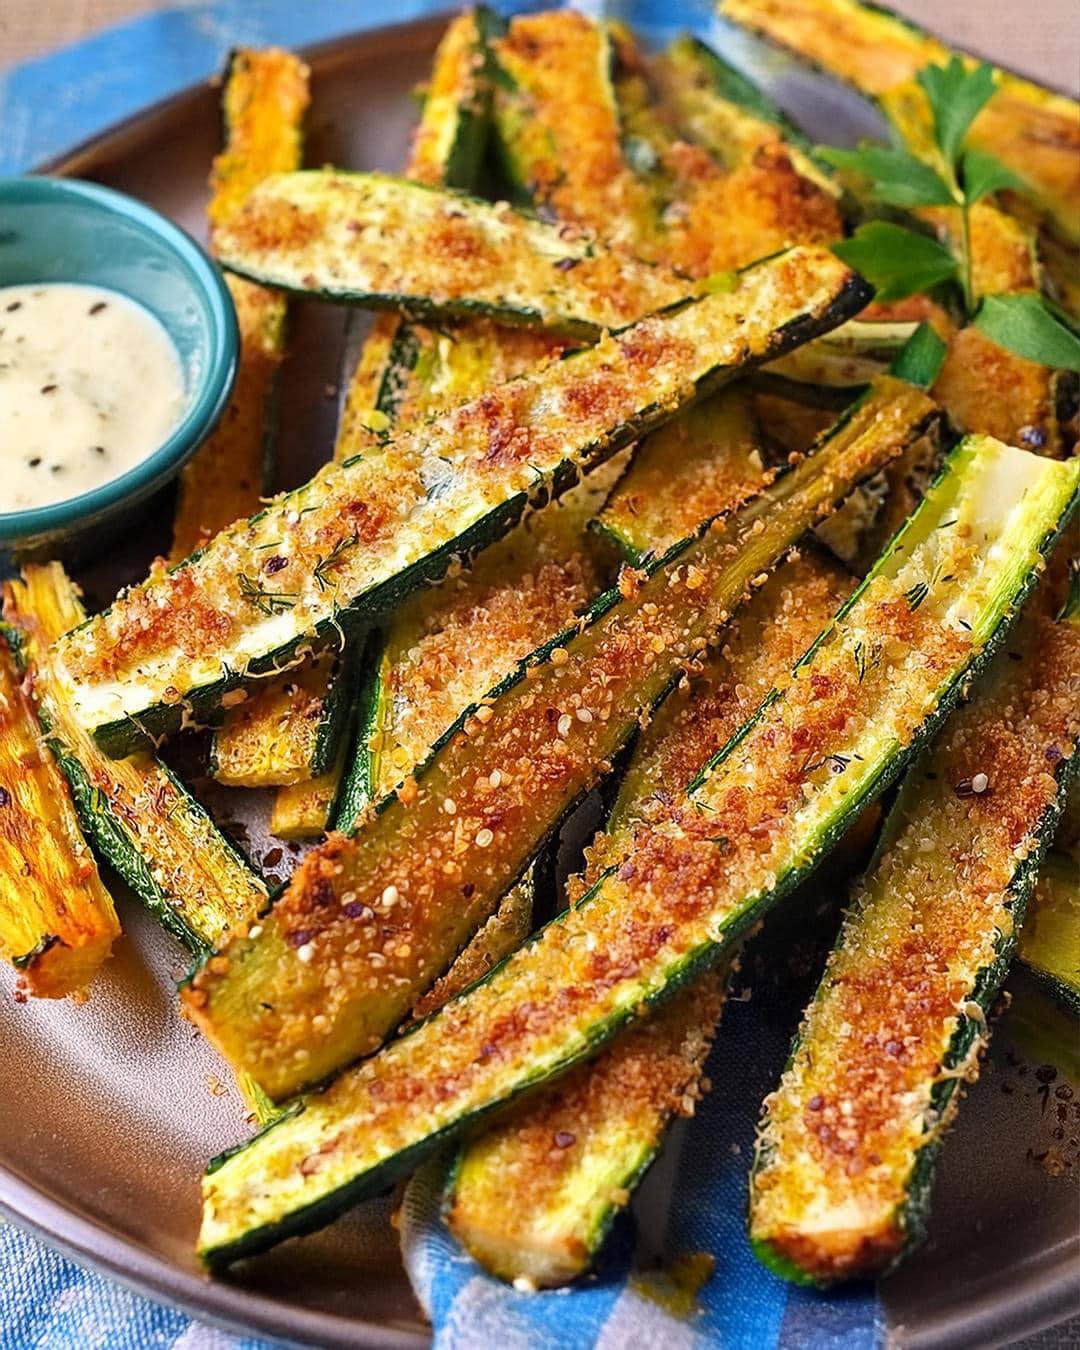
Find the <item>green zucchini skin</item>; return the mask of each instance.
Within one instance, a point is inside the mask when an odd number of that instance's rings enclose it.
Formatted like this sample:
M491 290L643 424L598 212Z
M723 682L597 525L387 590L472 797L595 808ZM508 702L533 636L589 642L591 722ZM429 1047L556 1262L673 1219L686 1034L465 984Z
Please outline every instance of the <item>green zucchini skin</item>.
M907 774L823 980L796 1037L782 1084L767 1100L751 1181L751 1243L760 1260L781 1277L801 1284L825 1284L892 1270L925 1235L934 1170L946 1126L959 1105L958 1081L973 1074L987 1020L1012 958L1034 885L1078 766L1075 700L1080 674L1080 630L1050 634L1052 583L1048 578L973 697ZM872 1084L864 1088L828 1066L849 1063L853 1048L844 1037L857 1015L861 1043L901 1047L901 1062L930 1067L919 1083L884 1055ZM897 1019L893 1002L876 987L944 968L953 973L944 1009L936 980L925 980L906 1022ZM831 1146L804 1143L807 1120L819 1121L824 1132L849 1129L858 1139L839 1170ZM1018 801L958 808L973 762L986 767L989 792ZM933 909L918 906L925 887L934 885L934 854L945 871ZM981 869L1008 873L1003 890L982 880ZM1060 756L1047 783L1044 746L1054 744ZM832 1099L843 1099L846 1124L835 1125ZM918 943L918 963L906 950ZM1016 753L1022 738L1026 760Z
M747 270L735 291L694 300L512 382L397 438L372 460L362 457L323 469L310 484L276 500L265 512L233 527L172 572L158 572L59 643L66 698L106 752L115 755L214 715L223 695L246 677L280 669L304 642L325 641L394 608L411 592L442 575L454 556L470 556L506 532L531 505L560 495L579 477L689 404L753 367L840 323L866 303L867 286L823 248L796 248ZM596 382L619 401L618 413L590 403L555 434L540 431L551 419L529 399L567 399ZM155 617L191 610L195 591L202 623L190 625L184 651L153 630L127 627L129 614L153 604ZM505 432L532 442L532 459L487 469L491 416L502 417ZM261 581L267 547L287 547L297 593ZM400 494L428 474L427 495L405 520L377 494ZM330 588L315 587L320 561L341 547ZM349 535L346 511L377 522L365 537ZM116 643L126 637L128 670L117 664ZM437 481L429 479L438 460L448 465Z
M449 188L473 192L479 179L491 129L491 76L487 37L501 23L497 15L482 4L465 12L448 28L436 56L412 150L409 176L421 182L438 182Z

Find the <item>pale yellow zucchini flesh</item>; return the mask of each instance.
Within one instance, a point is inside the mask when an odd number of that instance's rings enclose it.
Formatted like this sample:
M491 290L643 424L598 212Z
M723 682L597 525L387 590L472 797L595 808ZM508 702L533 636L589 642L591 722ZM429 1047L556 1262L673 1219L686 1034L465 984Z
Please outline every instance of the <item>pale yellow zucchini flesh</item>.
M35 997L54 998L82 994L108 956L120 930L111 896L102 883L94 858L82 834L68 786L45 743L33 703L24 689L13 650L0 634L0 953L20 971L22 989Z
M236 277L226 278L236 309L240 340L240 354L235 386L219 426L181 473L171 553L174 562L186 556L225 526L254 512L266 487L267 447L272 436L273 388L285 345L287 304L284 296ZM273 49L241 49L231 55L221 103L227 143L214 162L209 209L211 251L215 251L217 230L234 216L254 186L268 174L298 169L301 161L301 127L309 99L307 66L291 53Z

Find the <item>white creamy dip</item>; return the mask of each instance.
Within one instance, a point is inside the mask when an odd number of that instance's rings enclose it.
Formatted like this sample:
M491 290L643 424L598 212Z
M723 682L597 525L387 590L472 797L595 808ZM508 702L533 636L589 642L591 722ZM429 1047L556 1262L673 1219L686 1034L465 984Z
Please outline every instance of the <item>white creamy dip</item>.
M0 513L44 506L78 495L114 479L157 450L176 426L184 409L184 383L180 357L161 323L142 306L114 291L88 285L45 283L0 287Z

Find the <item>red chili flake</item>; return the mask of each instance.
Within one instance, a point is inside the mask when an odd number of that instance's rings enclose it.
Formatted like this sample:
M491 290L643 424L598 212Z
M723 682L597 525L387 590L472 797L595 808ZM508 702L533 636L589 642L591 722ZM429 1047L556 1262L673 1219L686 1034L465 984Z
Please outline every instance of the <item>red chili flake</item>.
M576 1142L576 1135L572 1132L564 1130L555 1132L554 1141L557 1147L561 1149L565 1149L570 1147Z
M554 263L555 270L564 273L574 269L579 264L580 259L569 257L565 257L558 260Z
M271 575L280 571L288 565L288 559L280 555L274 555L267 559L263 566L264 572Z
M314 935L311 930L300 929L294 930L286 934L286 940L289 945L294 948L298 948L311 941Z
M343 907L343 914L350 919L358 919L368 912L367 908L361 901L353 901Z
M283 850L279 847L275 847L268 852L263 859L263 863L264 867L271 868L276 866L282 860L283 854Z
M824 1105L824 1097L820 1094L815 1094L809 1101L807 1105L808 1109L812 1111L818 1111L822 1109Z
M475 891L475 884L471 882L466 882L462 887L462 894L466 899L471 898Z
M4 808L10 805L12 799L9 791L0 785L0 808Z
M95 316L107 308L107 302L103 301L96 301L90 308L88 312L90 316Z

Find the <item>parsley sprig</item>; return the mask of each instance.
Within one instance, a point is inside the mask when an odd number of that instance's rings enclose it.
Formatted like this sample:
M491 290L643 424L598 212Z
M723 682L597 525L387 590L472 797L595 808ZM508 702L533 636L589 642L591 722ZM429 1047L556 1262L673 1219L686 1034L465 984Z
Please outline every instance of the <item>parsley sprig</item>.
M1022 356L1051 367L1080 371L1080 339L1067 316L1056 306L1032 292L978 297L974 292L971 241L971 210L977 202L1004 189L1023 190L1023 182L992 154L965 144L974 120L996 90L996 73L986 62L970 68L954 55L946 65L928 65L916 77L928 101L932 124L932 145L924 157L907 149L864 141L854 150L820 147L819 156L836 167L868 179L871 200L903 209L939 206L955 207L961 216L961 236L957 254L933 238L889 221L873 221L860 226L850 238L835 246L836 253L875 285L879 300L895 300L943 284L958 284L969 319L994 342Z

